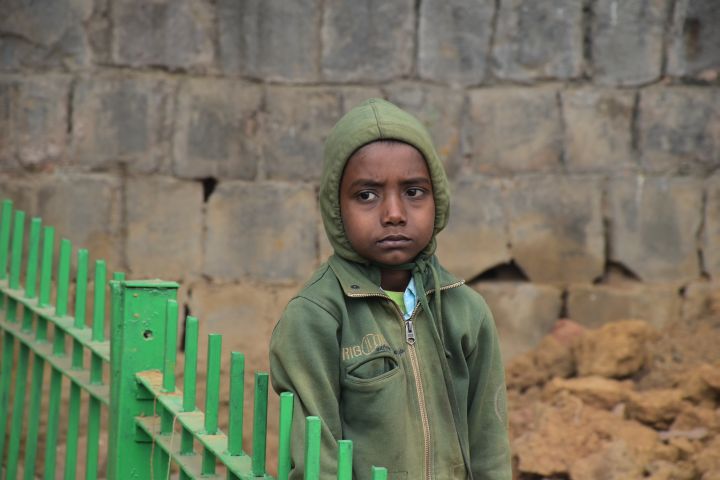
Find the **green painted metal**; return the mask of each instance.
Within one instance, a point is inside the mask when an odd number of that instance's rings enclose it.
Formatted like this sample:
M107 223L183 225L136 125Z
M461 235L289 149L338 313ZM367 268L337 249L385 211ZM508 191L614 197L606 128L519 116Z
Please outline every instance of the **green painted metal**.
M239 352L232 352L230 364L230 396L229 400L228 453L231 455L242 455L243 412L244 398L244 388L245 358L243 354Z
M267 415L268 389L268 374L263 372L256 372L255 377L254 390L255 388L254 402L253 445L252 472L254 476L261 476L265 474L266 460Z
M372 480L387 480L387 469L383 467L379 467L373 466L372 469Z
M320 452L321 430L321 421L319 417L311 416L306 418L305 452L304 461L305 467L304 480L315 480L319 479L320 473Z
M164 325L166 320L167 299L176 299L178 284L169 282L126 282L115 280L110 282L112 294L111 346L110 417L109 444L108 479L140 479L151 478L151 469L157 465L151 458L149 446L144 439L136 434L135 416L152 417L154 412L155 398L138 388L136 373L145 370L160 370L164 361L163 348L165 341Z
M352 480L352 463L353 445L351 441L347 440L340 440L338 443L338 463L337 480Z
M0 280L3 280L7 278L7 269L8 251L11 228L10 229L13 204L11 200L7 199L3 201L2 208L2 216L0 220Z
M284 392L280 395L279 422L279 430L278 434L279 438L278 455L278 480L288 480L291 467L291 432L292 428L294 395L289 392Z

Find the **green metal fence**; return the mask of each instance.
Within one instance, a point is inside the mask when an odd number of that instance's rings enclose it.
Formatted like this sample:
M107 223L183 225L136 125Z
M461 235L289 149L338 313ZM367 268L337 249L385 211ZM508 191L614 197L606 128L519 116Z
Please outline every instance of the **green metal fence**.
M119 272L107 283L105 262L96 260L93 271L93 282L89 282L88 250L78 249L72 263L72 245L67 239L60 240L57 270L54 266L55 232L38 218L30 219L27 242L25 212L13 210L12 201L3 201L0 222L0 330L2 334L0 376L0 450L4 479L35 479L41 468L45 479L77 478L79 460L84 460L85 479L166 479L175 471L180 478L270 479L266 471L266 440L268 385L268 373L255 373L251 457L243 451L244 355L233 351L231 355L228 433L218 429L221 351L222 336L210 334L208 338L204 411L196 408L196 385L198 342L198 320L190 315L185 320L183 390L177 389L176 374L178 310L176 283L159 281L129 281ZM293 409L293 395L281 394L277 479L287 479L290 469L290 443ZM305 479L327 478L327 472L320 472L320 418L306 418ZM352 442L343 439L339 444L337 479L352 479ZM105 334L106 291L109 282L111 319L109 339ZM93 285L91 325L87 325L88 283ZM64 442L64 469L58 470L58 445ZM373 479L386 479L386 469L373 467ZM108 436L108 447L101 451L100 432ZM105 407L109 425L101 425L101 409ZM80 453L79 435L86 437L86 448ZM71 316L68 306L74 286L74 308ZM63 404L63 384L68 385L69 393ZM99 466L101 458L108 460L105 473ZM45 445L43 453L36 450L41 438ZM44 371L50 370L49 386L45 382ZM80 421L83 410L87 415L85 425Z

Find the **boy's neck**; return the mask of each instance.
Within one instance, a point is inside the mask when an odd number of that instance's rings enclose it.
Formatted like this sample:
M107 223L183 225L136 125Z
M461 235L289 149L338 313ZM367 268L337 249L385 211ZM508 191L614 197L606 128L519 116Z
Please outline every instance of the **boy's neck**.
M381 287L385 290L389 291L404 292L411 278L411 272L408 270L391 270L381 269Z

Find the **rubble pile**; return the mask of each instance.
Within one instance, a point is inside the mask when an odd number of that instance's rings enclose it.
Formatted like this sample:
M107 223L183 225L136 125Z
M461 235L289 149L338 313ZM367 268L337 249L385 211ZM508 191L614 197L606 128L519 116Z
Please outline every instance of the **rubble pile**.
M629 320L606 324L597 330L588 330L569 320L559 320L552 334L545 337L536 349L516 358L507 365L510 431L516 479L626 480L635 479L668 480L720 480L720 314L716 317L672 325L660 331L641 320Z

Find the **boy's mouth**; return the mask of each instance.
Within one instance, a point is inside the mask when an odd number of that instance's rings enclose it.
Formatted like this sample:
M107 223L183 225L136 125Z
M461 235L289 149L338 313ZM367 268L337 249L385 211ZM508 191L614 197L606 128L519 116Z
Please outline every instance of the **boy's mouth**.
M388 235L383 237L377 241L378 245L387 248L401 247L406 245L411 242L411 239L403 235L394 234L392 235Z

